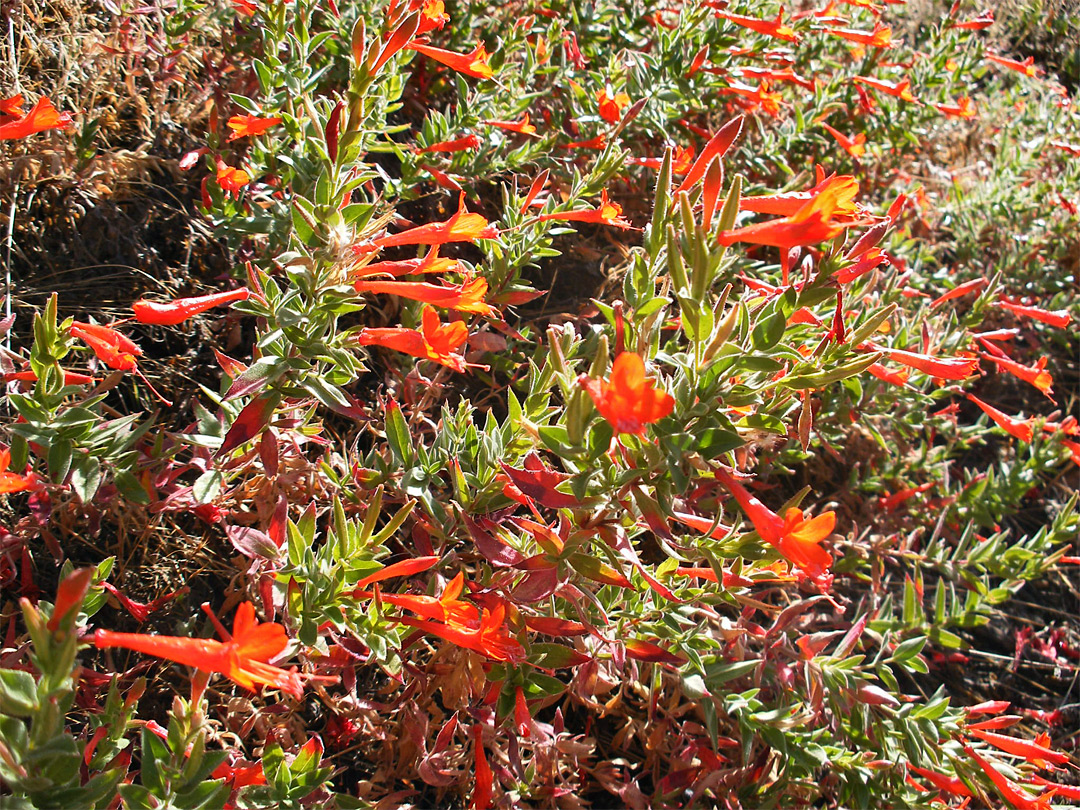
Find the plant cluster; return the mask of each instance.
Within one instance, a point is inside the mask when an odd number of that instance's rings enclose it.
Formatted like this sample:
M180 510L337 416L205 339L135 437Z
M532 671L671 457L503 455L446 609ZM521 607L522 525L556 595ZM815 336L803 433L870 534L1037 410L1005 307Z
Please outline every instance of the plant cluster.
M200 181L199 215L230 252L234 273L178 299L139 298L121 320L66 312L62 289L20 331L14 315L2 320L7 407L0 488L9 498L0 573L12 593L0 672L0 780L11 807L122 808L473 806L1003 806L1044 809L1080 799L1052 714L1021 716L1000 699L963 704L939 682L972 648L971 635L1027 584L1077 564L1079 429L1071 352L1076 354L1080 118L1068 91L1034 64L985 47L995 14L954 6L921 21L901 1L847 0L790 10L708 0L656 6L614 2L444 5L442 0L242 0L170 3L148 50L163 87L206 98L206 111L177 167ZM48 139L76 177L90 165L100 123L16 93L0 102L0 137L27 151ZM184 391L145 366L167 334L204 342L206 324L228 320L238 337L212 349L221 375ZM1043 628L1027 638L1074 672L1066 628ZM552 315L553 287L568 289L577 311ZM179 556L183 583L153 570ZM150 13L120 5L109 12L121 21Z

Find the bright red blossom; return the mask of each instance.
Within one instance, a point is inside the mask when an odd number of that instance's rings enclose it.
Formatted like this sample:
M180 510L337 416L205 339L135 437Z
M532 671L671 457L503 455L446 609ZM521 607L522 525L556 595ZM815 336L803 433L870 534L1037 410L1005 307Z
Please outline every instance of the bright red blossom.
M807 521L800 509L790 508L782 518L752 495L726 470L721 469L716 471L716 477L732 494L763 540L773 546L786 559L804 572L821 587L828 588L831 584L832 576L829 570L833 557L819 544L835 529L835 512L829 511Z
M673 398L646 378L644 361L636 353L624 352L615 359L609 381L597 380L583 374L578 379L579 384L588 392L601 415L610 423L617 433L631 433L644 436L646 426L668 416L674 408L675 402Z
M281 123L283 119L279 117L262 117L246 114L232 116L227 122L227 126L234 131L229 136L228 141L233 141L246 136L256 136L262 134L272 127Z
M140 300L131 305L136 319L141 323L159 325L175 325L219 305L246 300L250 297L250 291L246 288L240 288L235 290L194 297L176 299L169 302L157 302L146 300Z
M56 110L49 98L41 97L26 115L6 123L0 124L0 140L20 139L39 132L54 129L62 130L70 127L72 120L71 115L66 112L62 113ZM21 109L22 99L20 95L6 100L9 104L8 109Z
M70 334L86 343L94 352L98 359L114 370L133 370L136 366L136 359L143 354L139 346L115 329L101 325L74 321L71 327Z
M460 73L480 79L489 79L494 75L489 63L490 57L483 44L479 44L470 54L463 54L438 48L422 43L413 41L408 43L405 47L418 52Z
M297 699L302 698L303 678L297 672L285 670L267 663L283 652L289 643L284 626L274 623L256 624L254 605L246 601L237 608L231 638L223 642L211 639L120 633L100 629L93 635L93 644L100 649L119 647L166 659L207 672L219 672L246 689L254 691L257 685L267 685L285 692Z
M377 345L417 357L432 360L459 372L466 371L465 359L457 352L468 340L468 328L462 321L442 324L435 310L427 306L422 313L422 328L418 330L399 327L377 328L364 328L357 334L357 343L366 346Z

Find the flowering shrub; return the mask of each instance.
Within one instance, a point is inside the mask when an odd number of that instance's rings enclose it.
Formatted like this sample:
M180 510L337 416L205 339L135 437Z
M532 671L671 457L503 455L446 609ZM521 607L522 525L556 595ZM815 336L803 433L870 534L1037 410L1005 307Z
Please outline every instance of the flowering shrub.
M994 15L957 4L923 20L897 0L783 8L707 1L642 10L622 4L444 7L442 0L342 3L233 0L227 4L175 4L152 37L162 87L206 103L175 166L199 184L197 221L229 249L233 273L179 297L129 300L121 317L70 310L60 289L30 319L5 318L6 448L0 452L0 491L8 493L1 574L13 593L0 677L0 779L15 807L561 806L969 805L1046 807L1079 799L1065 731L1035 705L1050 730L1018 729L1007 700L976 700L944 683L948 668L979 654L978 634L1023 587L1077 564L1079 432L1075 409L1076 277L1080 125L1070 94L1033 63L984 47ZM61 100L4 98L0 136L27 153L51 143L78 181L88 178L96 129ZM186 387L149 369L168 334L199 344L225 318L237 337L212 349L217 371ZM1074 674L1072 627L1026 638ZM140 11L111 9L129 33ZM159 575L176 558L184 581Z

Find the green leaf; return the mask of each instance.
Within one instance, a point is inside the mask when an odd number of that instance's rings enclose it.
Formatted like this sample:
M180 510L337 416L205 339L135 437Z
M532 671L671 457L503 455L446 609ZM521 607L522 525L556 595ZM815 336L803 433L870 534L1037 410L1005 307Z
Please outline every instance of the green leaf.
M31 717L38 708L37 686L33 677L30 673L18 670L0 669L0 703L5 713L18 717Z

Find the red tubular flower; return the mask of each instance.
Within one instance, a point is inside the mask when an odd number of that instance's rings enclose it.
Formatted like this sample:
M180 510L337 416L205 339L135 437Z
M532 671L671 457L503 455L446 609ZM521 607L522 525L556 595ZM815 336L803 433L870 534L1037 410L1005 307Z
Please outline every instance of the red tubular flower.
M623 352L615 359L609 381L593 379L582 373L577 381L589 394L598 410L617 432L644 435L646 426L668 416L674 408L675 400L663 390L657 388L645 376L645 365L641 357L635 353Z
M0 116L11 118L21 118L24 114L22 107L24 103L24 97L21 93L10 97L0 99Z
M978 278L963 283L943 294L930 303L930 307L934 308L947 301L967 295L969 293L981 290L989 283L987 279L983 278Z
M486 125L493 126L504 130L526 135L532 135L536 133L536 127L530 123L530 116L526 112L519 121L485 120L481 122Z
M1066 328L1071 322L1071 314L1066 310L1050 311L1035 307L1012 303L1003 299L998 301L995 305L1006 309L1020 317L1028 317L1043 323L1059 328Z
M610 86L600 90L597 96L600 117L609 123L614 124L619 122L623 110L631 101L630 97L625 93L620 93L612 95Z
M994 13L992 9L985 9L976 17L969 20L951 23L949 27L962 30L983 30L993 25L994 21Z
M1049 748L1049 735L1044 732L1034 741L1020 739L980 729L969 729L968 733L972 736L976 737L1007 753L1020 757L1040 768L1045 768L1047 762L1059 765L1069 763L1069 756L1063 753L1055 751Z
M730 231L721 232L717 237L721 245L729 245L739 242L774 246L786 251L794 247L814 244L831 239L841 233L844 226L833 220L849 206L859 187L852 178L838 177L822 185L819 191L791 216L752 225Z
M62 130L68 128L72 122L71 115L67 112L59 113L48 98L41 97L26 115L17 119L0 125L0 140L20 139L39 132L54 129ZM19 109L22 101L21 96L16 96L8 100L10 109ZM18 99L18 106L13 102Z
M993 783L1002 797L1017 810L1049 810L1049 800L1055 794L1052 789L1036 797L1031 796L1023 791L1021 787L1007 778L970 747L965 745L964 750Z
M283 119L279 117L262 117L246 114L232 116L227 122L227 126L234 131L228 136L228 141L233 141L246 136L257 136L262 134L272 127L281 123Z
M810 189L803 191L786 192L779 194L740 198L740 210L788 217L792 217L825 190L835 189L835 216L852 217L858 212L854 201L859 191L858 183L854 176L844 175L830 175Z
M759 108L771 116L775 117L779 115L783 98L778 92L770 92L770 84L768 80L762 79L756 88L733 81L728 87L722 89L718 92L739 96L742 100L742 105L751 111Z
M418 330L399 327L362 329L357 336L357 343L367 346L376 345L402 352L423 359L429 359L462 373L466 370L464 358L456 352L468 340L468 328L463 322L455 322L443 325L434 309L426 307L422 315L422 329Z
M354 288L359 292L390 294L427 303L438 307L490 316L495 310L483 301L489 288L486 279L477 278L456 287L449 287L419 282L386 281L361 279L354 283Z
M521 645L506 627L506 607L502 603L491 610L480 608L478 621L461 621L452 616L444 623L423 619L415 619L408 617L398 617L399 622L440 637L458 646L475 651L493 660L514 663L524 660L525 654Z
M70 334L86 343L94 352L97 357L111 369L125 371L135 369L137 358L142 355L142 351L138 345L116 330L106 326L75 321L70 328Z
M1025 442L1032 442L1032 433L1031 419L1023 420L1012 417L997 409L971 394L967 394L967 398L974 403L981 409L1000 427L1011 435Z
M405 47L418 52L460 73L480 79L489 79L494 75L489 63L490 57L483 44L479 44L470 54L463 54L430 46L430 45L414 41L408 43Z
M815 80L806 78L796 73L792 68L776 69L749 67L744 66L736 69L735 73L744 78L759 80L767 80L771 82L784 81L797 85L811 92L815 91L816 85Z
M879 21L871 32L848 28L838 29L825 29L825 32L832 35L863 46L872 47L883 49L893 47L891 36L892 32L890 27L881 25Z
M221 189L227 194L237 198L241 190L250 183L250 175L245 171L230 166L218 157L216 163L217 171L216 180Z
M976 108L970 97L963 96L958 99L955 105L943 104L933 104L932 106L940 112L950 118L971 119L976 116Z
M349 274L353 280L379 275L388 275L394 278L405 275L441 273L457 270L461 264L455 259L438 257L438 245L434 245L424 258L393 261L385 261L368 264L351 270Z
M451 153L470 150L478 148L480 144L480 139L476 134L471 134L460 138L452 140L438 142L419 150L418 154L437 152Z
M987 53L985 58L989 61L1006 68L1020 73L1031 78L1037 78L1041 71L1034 64L1034 57L1029 57L1022 62L1013 59L994 54Z
M250 291L246 288L240 288L235 290L202 296L176 299L170 302L162 303L145 300L139 300L132 305L135 318L139 323L158 325L175 325L219 305L246 300L250 297Z
M425 0L420 5L420 21L416 32L417 36L425 34L431 31L443 28L450 19L449 15L445 13L445 5L443 0ZM417 4L412 2L409 8L415 8Z
M852 80L858 84L862 84L873 88L881 92L908 102L916 103L920 103L910 90L910 80L904 79L898 82L891 82L870 77L856 76Z
M94 377L90 375L70 371L62 369L64 385L84 385L94 382ZM8 373L3 375L4 382L12 381L35 382L39 379L33 370Z
M464 193L459 200L459 209L450 220L422 225L398 233L373 240L370 244L357 246L352 249L358 254L369 253L381 248L404 245L439 245L454 242L472 242L478 239L492 239L498 236L498 229L491 224L480 214L468 212L464 204Z
M372 584L391 578L401 576L410 576L428 570L439 562L439 556L426 556L408 559L390 565L360 580L356 585L356 589L362 589Z
M1053 392L1053 379L1050 373L1045 370L1048 358L1043 356L1034 367L1025 366L1006 357L982 353L983 357L994 362L999 368L1003 369L1017 378L1030 384L1037 388L1048 397L1052 398Z
M285 670L267 663L273 658L281 654L288 644L285 628L277 623L256 624L254 606L246 601L237 608L231 639L224 642L208 639L123 633L117 633L102 629L97 630L93 637L93 644L100 649L119 647L162 658L206 672L219 672L246 689L254 691L259 683L288 693L298 700L302 697L303 679L297 672Z
M758 499L752 495L726 470L718 469L715 476L732 494L763 540L773 546L788 561L803 571L822 588L828 588L831 584L832 576L829 570L833 558L820 544L823 539L832 533L835 527L835 512L829 511L807 521L799 509L793 508L788 510L783 518L770 510Z
M594 209L578 211L571 211L557 212L540 215L537 219L541 221L556 220L586 222L610 225L625 229L632 228L631 223L622 218L622 207L617 203L610 202L605 188L601 193L601 204Z
M672 157L672 174L678 176L686 174L690 169L694 161L694 150L692 146L688 148L675 146ZM648 157L644 158L628 158L628 164L644 166L656 170L661 168L663 161L663 157Z
M782 24L783 10L781 9L774 20L768 20L720 11L714 11L714 16L732 22L741 27L749 29L768 36L792 43L798 43L801 37L789 26Z
M606 147L607 137L603 132L593 138L585 140L571 142L566 144L562 144L559 148L566 149L580 149L601 150Z
M978 364L977 358L938 358L928 355L869 344L873 350L885 353L888 357L896 362L940 379L959 380L966 378L974 373Z
M958 777L950 777L931 771L920 768L909 764L908 769L926 779L938 789L952 795L961 796L973 796L970 790Z
M907 369L891 370L878 363L874 363L866 369L874 376L883 381L896 385L905 385L909 378L909 372Z
M853 157L857 158L863 156L866 150L866 135L863 133L858 133L854 138L850 138L826 123L822 122L822 126L827 130L844 150Z

